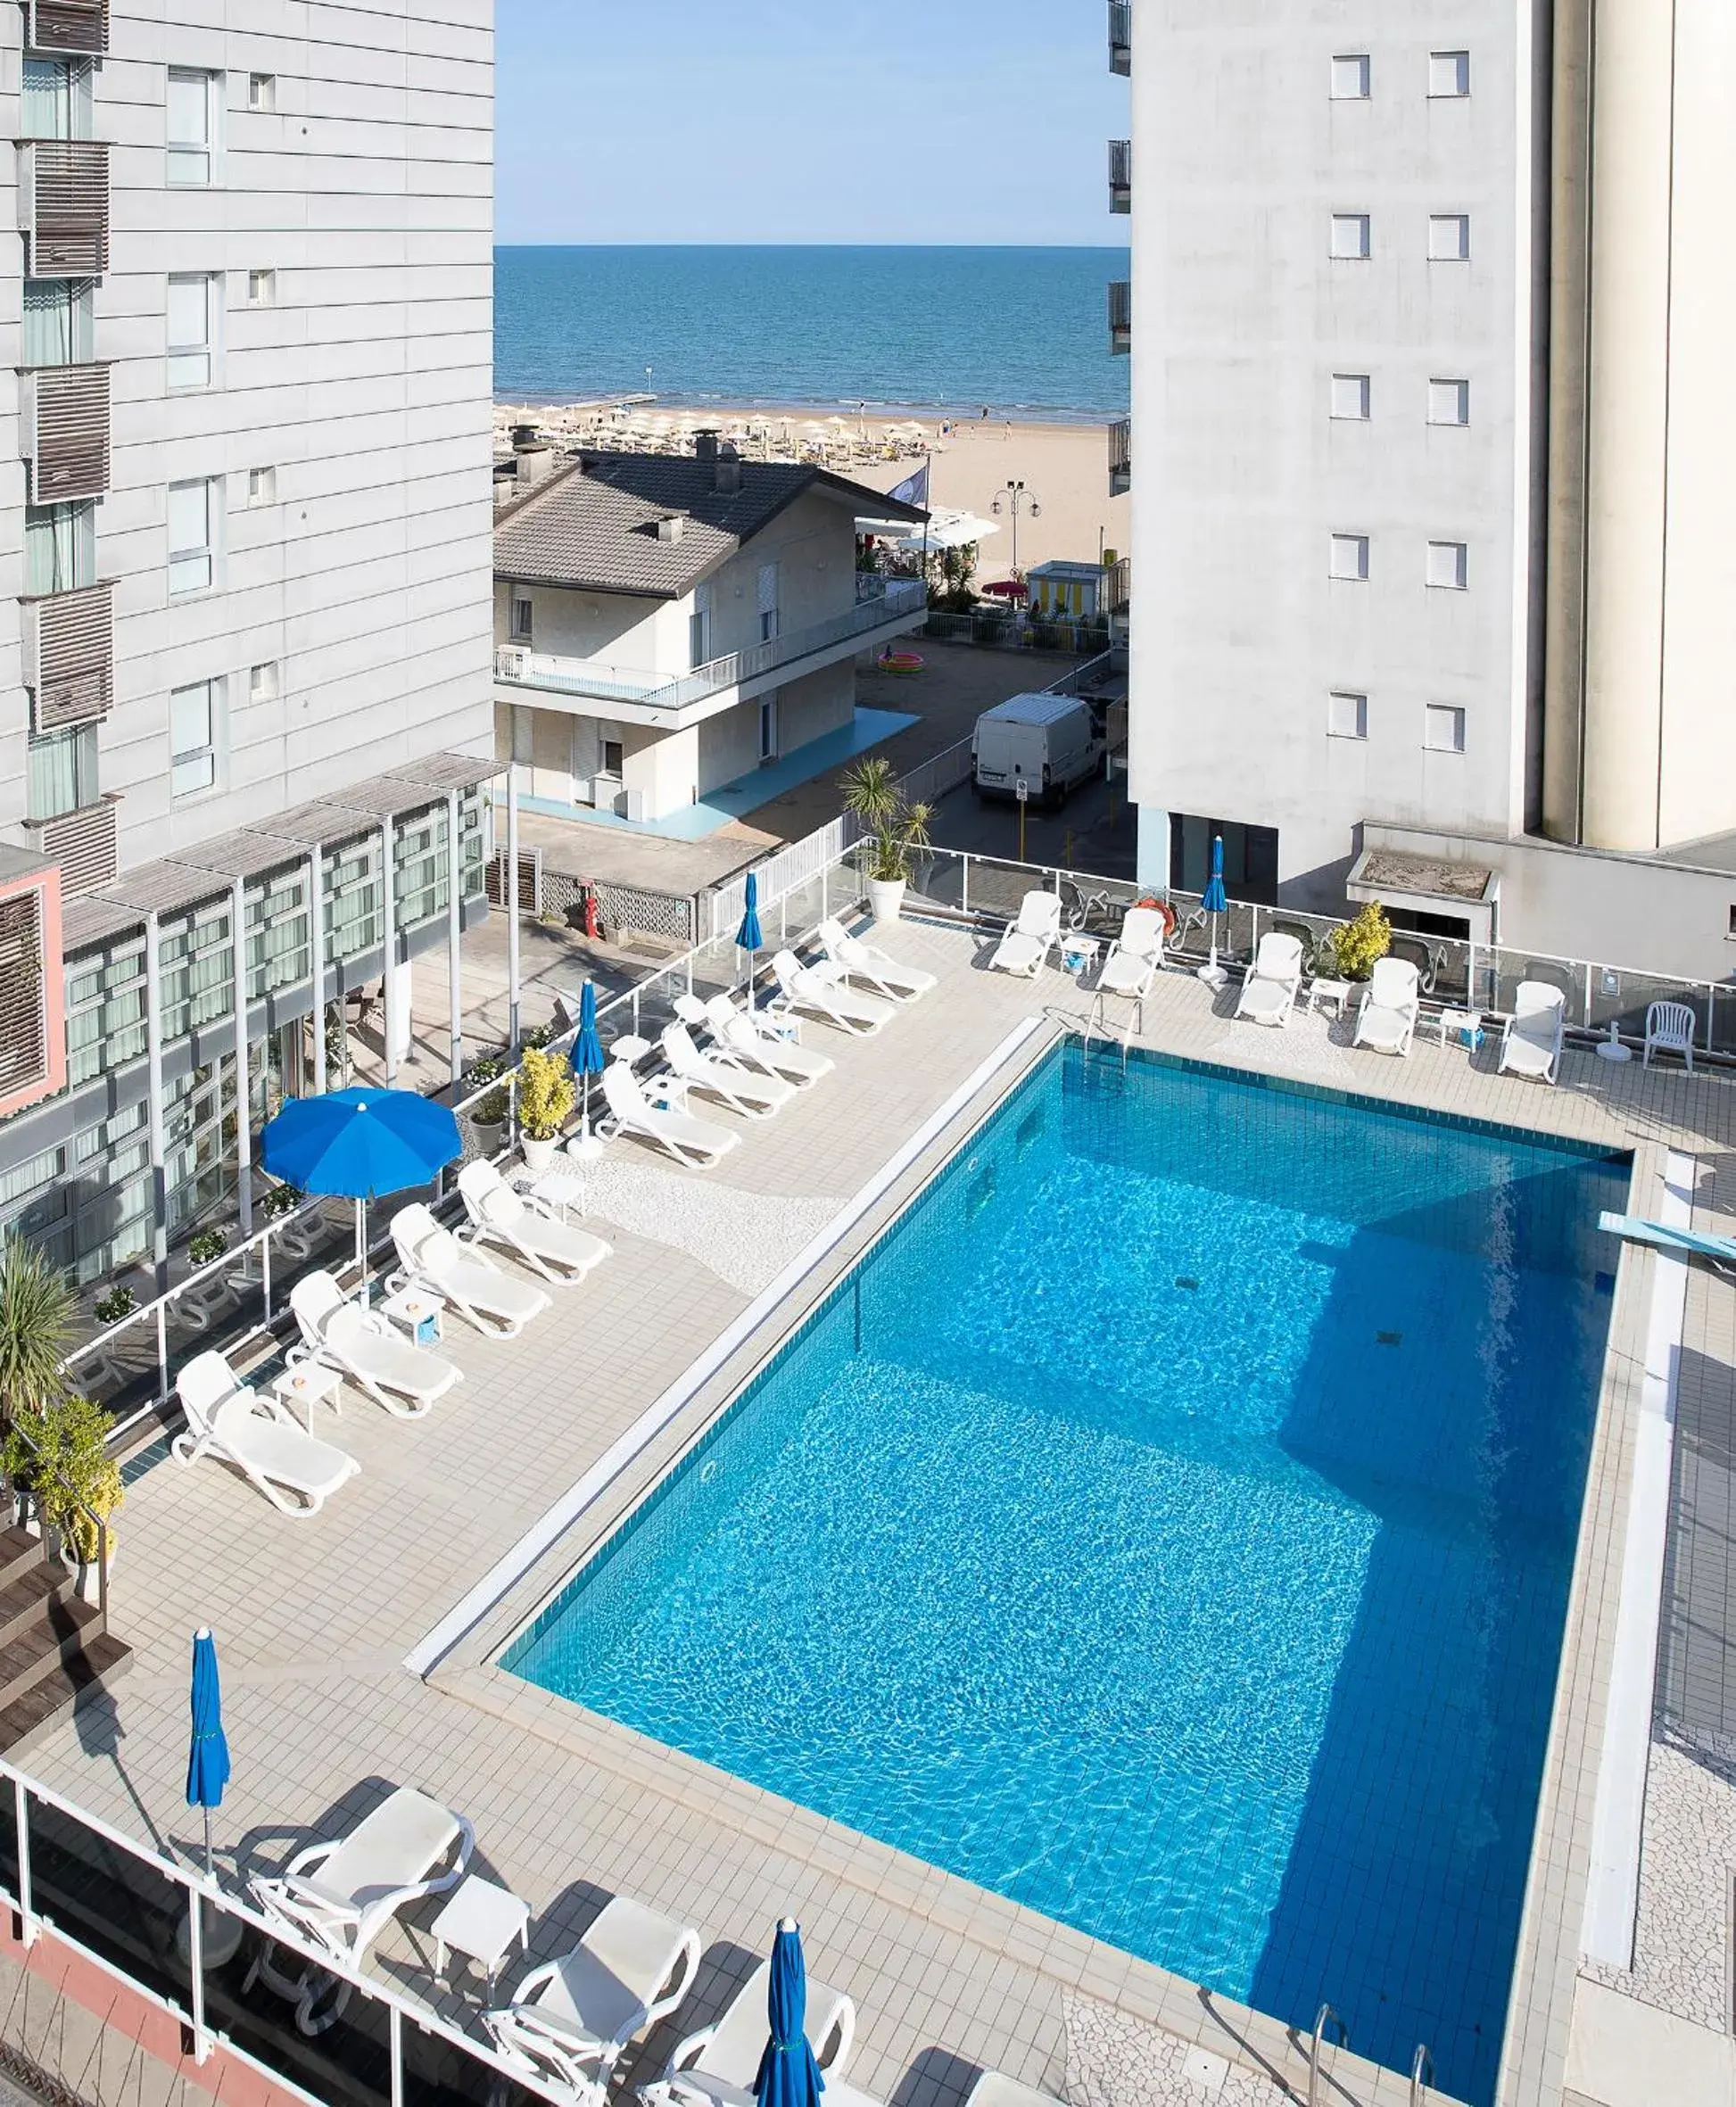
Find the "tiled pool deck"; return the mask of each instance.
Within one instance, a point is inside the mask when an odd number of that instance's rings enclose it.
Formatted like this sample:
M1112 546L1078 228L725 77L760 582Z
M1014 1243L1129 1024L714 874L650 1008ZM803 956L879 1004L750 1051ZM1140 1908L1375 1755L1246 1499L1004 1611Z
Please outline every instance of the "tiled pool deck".
M897 2107L953 2107L984 2065L1092 2107L1306 2096L1307 2052L1283 2027L532 1688L491 1665L504 1642L899 1206L986 1103L958 1116L535 1568L423 1681L404 1657L748 1306L821 1223L867 1184L1026 1017L1076 1021L1087 999L1058 972L1032 986L983 971L985 953L965 932L922 924L897 931L889 947L941 972L941 986L875 1039L809 1029L839 1070L771 1122L742 1123L745 1144L707 1178L681 1173L633 1144L612 1143L590 1198L616 1257L511 1343L448 1328L467 1381L418 1424L398 1423L352 1393L330 1429L363 1467L318 1519L289 1523L220 1466L157 1463L136 1478L122 1516L113 1616L139 1657L112 1705L32 1750L28 1769L122 1829L191 1857L197 1828L184 1803L187 1639L202 1622L218 1632L235 1774L216 1830L226 1875L275 1871L301 1843L345 1825L394 1783L416 1783L466 1814L477 1828L477 1866L531 1902L534 1958L564 1952L609 1894L626 1891L702 1929L707 1954L694 1997L626 2066L628 2081L658 2069L674 2037L715 2013L785 1912L802 1918L812 1973L855 1996L860 2029L850 2082ZM1173 973L1146 1005L1145 1042L1169 1052L1636 1151L1641 1202L1656 1194L1666 1147L1699 1158L1708 1222L1736 1203L1736 1083L1567 1054L1555 1091L1495 1076L1493 1057L1419 1042L1406 1063L1348 1049L1348 1028L1302 1017L1283 1033L1229 1021L1232 999ZM1652 1260L1624 1257L1566 1659L1501 2098L1552 2104L1566 2076L1606 1667L1620 1571L1631 1430ZM1736 1293L1699 1268L1691 1274L1682 1406L1699 1428L1732 1427ZM462 2020L464 2001L435 1988L426 1909L376 1949L376 1968ZM1673 1582L1681 1624L1726 1630L1708 1536ZM1407 2081L1341 2057L1331 2097L1380 2107L1409 2099ZM1638 1972L1614 1987L1646 1995L1647 1924L1670 1920L1669 1851L1648 1859ZM1722 1668L1701 1647L1675 1679L1706 1706ZM1185 2074L1191 2045L1228 2060L1219 2090ZM731 1236L729 1193L754 1197L754 1237ZM1011 1062L1008 1078L1048 1042L1042 1031Z

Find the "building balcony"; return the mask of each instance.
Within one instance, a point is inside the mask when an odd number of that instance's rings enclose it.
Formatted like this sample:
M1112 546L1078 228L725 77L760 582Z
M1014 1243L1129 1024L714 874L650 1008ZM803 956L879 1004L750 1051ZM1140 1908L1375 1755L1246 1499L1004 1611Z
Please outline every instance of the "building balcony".
M1108 32L1110 67L1112 73L1125 77L1131 73L1132 0L1108 0Z
M109 489L111 445L110 371L105 363L33 368L21 373L19 383L20 454L29 465L29 501L40 507L102 498Z
M1132 170L1132 142L1123 139L1109 141L1109 178L1110 209L1112 213L1126 214L1131 211Z
M23 682L33 693L33 728L38 732L107 717L112 702L113 635L111 585L104 583L21 603Z
M40 277L100 277L107 272L109 260L110 206L110 149L106 142L71 140L32 140L20 143L18 153L19 224L26 240L26 276Z
M105 795L95 802L45 821L25 822L44 857L59 865L61 897L67 901L81 898L114 881L118 870L118 797Z
M1125 494L1130 489L1131 471L1131 426L1129 419L1119 419L1108 427L1108 462L1111 495Z
M1112 352L1120 355L1129 354L1131 346L1131 281L1112 281L1108 288L1109 325Z
M0 848L0 1119L64 1087L65 1067L59 879L53 865L36 863L25 853Z
M1107 612L1112 616L1125 616L1130 609L1130 558L1121 558L1109 566L1105 598Z
M713 660L687 674L672 678L595 661L539 652L511 644L496 649L496 679L509 688L533 690L549 698L572 698L580 715L605 715L618 722L681 730L913 627L927 618L927 588L920 579L888 579L864 574L857 578L857 605L846 614Z
M99 56L109 51L109 0L26 0L25 44L31 52Z

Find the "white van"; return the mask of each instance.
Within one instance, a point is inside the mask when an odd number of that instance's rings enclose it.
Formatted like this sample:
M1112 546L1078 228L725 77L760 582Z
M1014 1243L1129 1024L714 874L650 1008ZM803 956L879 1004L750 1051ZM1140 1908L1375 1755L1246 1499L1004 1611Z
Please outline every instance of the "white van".
M1102 764L1104 744L1091 705L1078 697L1043 693L1015 695L981 715L972 734L973 789L978 797L1017 799L1020 781L1029 783L1029 802L1057 808L1072 789L1093 775Z

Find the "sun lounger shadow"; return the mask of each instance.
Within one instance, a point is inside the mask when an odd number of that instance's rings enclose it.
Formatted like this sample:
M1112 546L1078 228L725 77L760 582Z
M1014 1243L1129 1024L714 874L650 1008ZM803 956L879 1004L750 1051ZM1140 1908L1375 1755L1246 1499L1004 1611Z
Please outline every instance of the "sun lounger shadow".
M886 2107L954 2107L967 2098L984 2066L938 2045L927 2046L917 2053L888 2096Z

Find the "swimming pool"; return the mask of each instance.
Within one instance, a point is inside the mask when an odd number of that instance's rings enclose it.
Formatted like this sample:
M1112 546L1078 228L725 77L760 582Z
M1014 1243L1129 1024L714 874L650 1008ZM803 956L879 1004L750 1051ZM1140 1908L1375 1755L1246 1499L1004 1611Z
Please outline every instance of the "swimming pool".
M1401 2069L1426 2041L1442 2087L1476 2103L1492 2095L1613 1285L1594 1223L1626 1198L1628 1159L1141 1054L1089 1054L1071 1041L1045 1058L643 1506L507 1653L505 1666L616 1720L1202 1983L1305 2028L1329 1997L1360 2052Z

